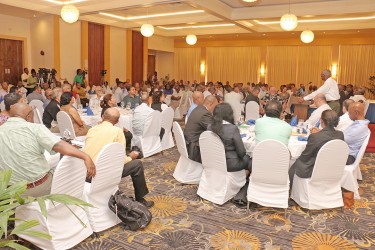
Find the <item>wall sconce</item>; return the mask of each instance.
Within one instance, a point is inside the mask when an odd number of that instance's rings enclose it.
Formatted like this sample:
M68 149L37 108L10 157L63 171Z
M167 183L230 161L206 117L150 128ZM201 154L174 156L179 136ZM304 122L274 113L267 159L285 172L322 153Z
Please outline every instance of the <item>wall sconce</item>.
M264 76L265 74L265 69L264 65L261 65L260 72L261 76Z
M331 72L332 76L336 77L337 75L337 64L332 64L332 68Z
M205 64L203 61L200 65L200 72L203 76L205 72Z

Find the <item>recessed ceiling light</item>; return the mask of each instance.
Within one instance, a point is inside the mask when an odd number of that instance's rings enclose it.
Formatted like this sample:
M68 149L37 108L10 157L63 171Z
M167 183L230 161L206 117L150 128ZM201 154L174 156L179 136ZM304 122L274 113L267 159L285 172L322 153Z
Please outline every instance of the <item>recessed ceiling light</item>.
M214 24L210 25L201 25L185 26L166 27L162 26L156 26L159 28L166 30L174 30L183 29L200 28L205 28L218 27L222 27L235 26L235 24Z
M258 0L241 0L248 3L256 2Z
M62 5L67 5L77 3L87 1L85 0L73 0L67 1L51 0L44 0L48 2L57 4Z
M177 15L181 15L190 14L201 13L205 11L203 10L196 10L192 11L186 11L167 13L153 14L141 16L137 16L125 17L108 13L103 12L99 12L99 14L123 20L131 20L142 19L158 17L172 16Z
M358 17L344 18L320 19L312 19L298 20L298 23L310 23L327 22L346 21L366 20L375 19L375 16L369 16L365 17ZM264 25L271 24L278 24L281 22L279 21L262 21L254 20L256 23Z

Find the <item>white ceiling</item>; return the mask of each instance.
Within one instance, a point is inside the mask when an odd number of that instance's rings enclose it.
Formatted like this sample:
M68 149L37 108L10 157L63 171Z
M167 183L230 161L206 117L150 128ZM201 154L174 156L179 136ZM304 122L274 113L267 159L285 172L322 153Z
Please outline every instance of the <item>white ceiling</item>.
M125 28L138 29L143 23L152 23L155 27L155 33L159 35L177 37L193 33L197 35L224 34L243 34L275 32L283 32L278 22L281 16L289 11L289 0L259 0L254 3L246 3L241 0L122 0L82 0L73 4L81 11L80 19ZM314 31L357 30L375 28L375 23L375 0L290 0L290 12L298 16L303 22L298 25L295 31L301 31L305 29L310 29ZM62 5L46 0L0 0L0 14L20 16L30 18L43 15L47 13L59 15ZM143 16L197 10L201 10L205 12L159 17L150 17L145 19L123 20L98 14L102 12L126 18L138 16ZM342 20L342 18L359 18L361 17L374 17L368 20ZM234 26L216 27L209 27L218 24L231 24ZM319 22L310 22L317 19L326 19ZM184 29L172 29L177 27L184 27ZM203 29L202 25L209 26Z

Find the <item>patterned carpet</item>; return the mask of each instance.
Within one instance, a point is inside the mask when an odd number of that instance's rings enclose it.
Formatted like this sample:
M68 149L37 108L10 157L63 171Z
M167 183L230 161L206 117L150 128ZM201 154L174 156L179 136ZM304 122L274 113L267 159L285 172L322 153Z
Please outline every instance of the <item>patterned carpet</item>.
M217 249L266 249L270 250L281 249L375 249L375 184L375 154L366 154L361 166L364 179L360 184L362 200L356 202L353 209L343 212L339 209L316 211L309 214L298 206L288 208L285 218L283 209L262 208L252 209L248 214L245 209L240 209L229 202L220 207L201 199L196 195L197 185L182 185L173 179L172 174L179 157L177 149L173 149L165 151L163 155L156 155L143 161L150 194L146 198L155 202L155 206L151 210L153 217L151 224L144 230L134 232L125 230L123 226L119 225L99 234L99 238L90 237L73 249L145 249L178 250ZM127 194L133 195L132 184L130 177L122 179L120 190L125 190Z

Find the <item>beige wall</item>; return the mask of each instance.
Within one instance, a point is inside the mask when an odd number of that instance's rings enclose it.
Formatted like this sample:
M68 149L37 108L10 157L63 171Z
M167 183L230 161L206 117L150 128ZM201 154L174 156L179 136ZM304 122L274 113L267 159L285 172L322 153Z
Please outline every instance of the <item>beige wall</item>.
M31 67L32 63L31 48L30 23L29 19L10 16L0 14L0 38L15 39L20 40L24 40L25 44L24 45L24 60L25 64L24 67Z
M123 29L114 27L110 27L110 69L111 71L109 84L112 86L115 86L115 79L118 78L122 81L126 81L126 29Z
M156 60L155 58L156 62L155 69L158 73L158 77L159 79L163 78L167 75L169 74L170 80L174 78L174 53L169 52L157 51L155 52Z
M60 75L62 79L65 78L72 83L77 69L81 67L81 21L72 24L68 24L61 19L59 20L60 30Z
M31 45L32 67L38 71L38 68L46 68L50 69L55 67L54 64L54 34L53 15L48 15L38 18L38 17L31 20L30 28L31 38ZM40 51L44 51L44 56L40 55Z
M174 38L164 37L153 35L152 37L148 38L148 49L151 50L161 51L168 52L174 52Z

